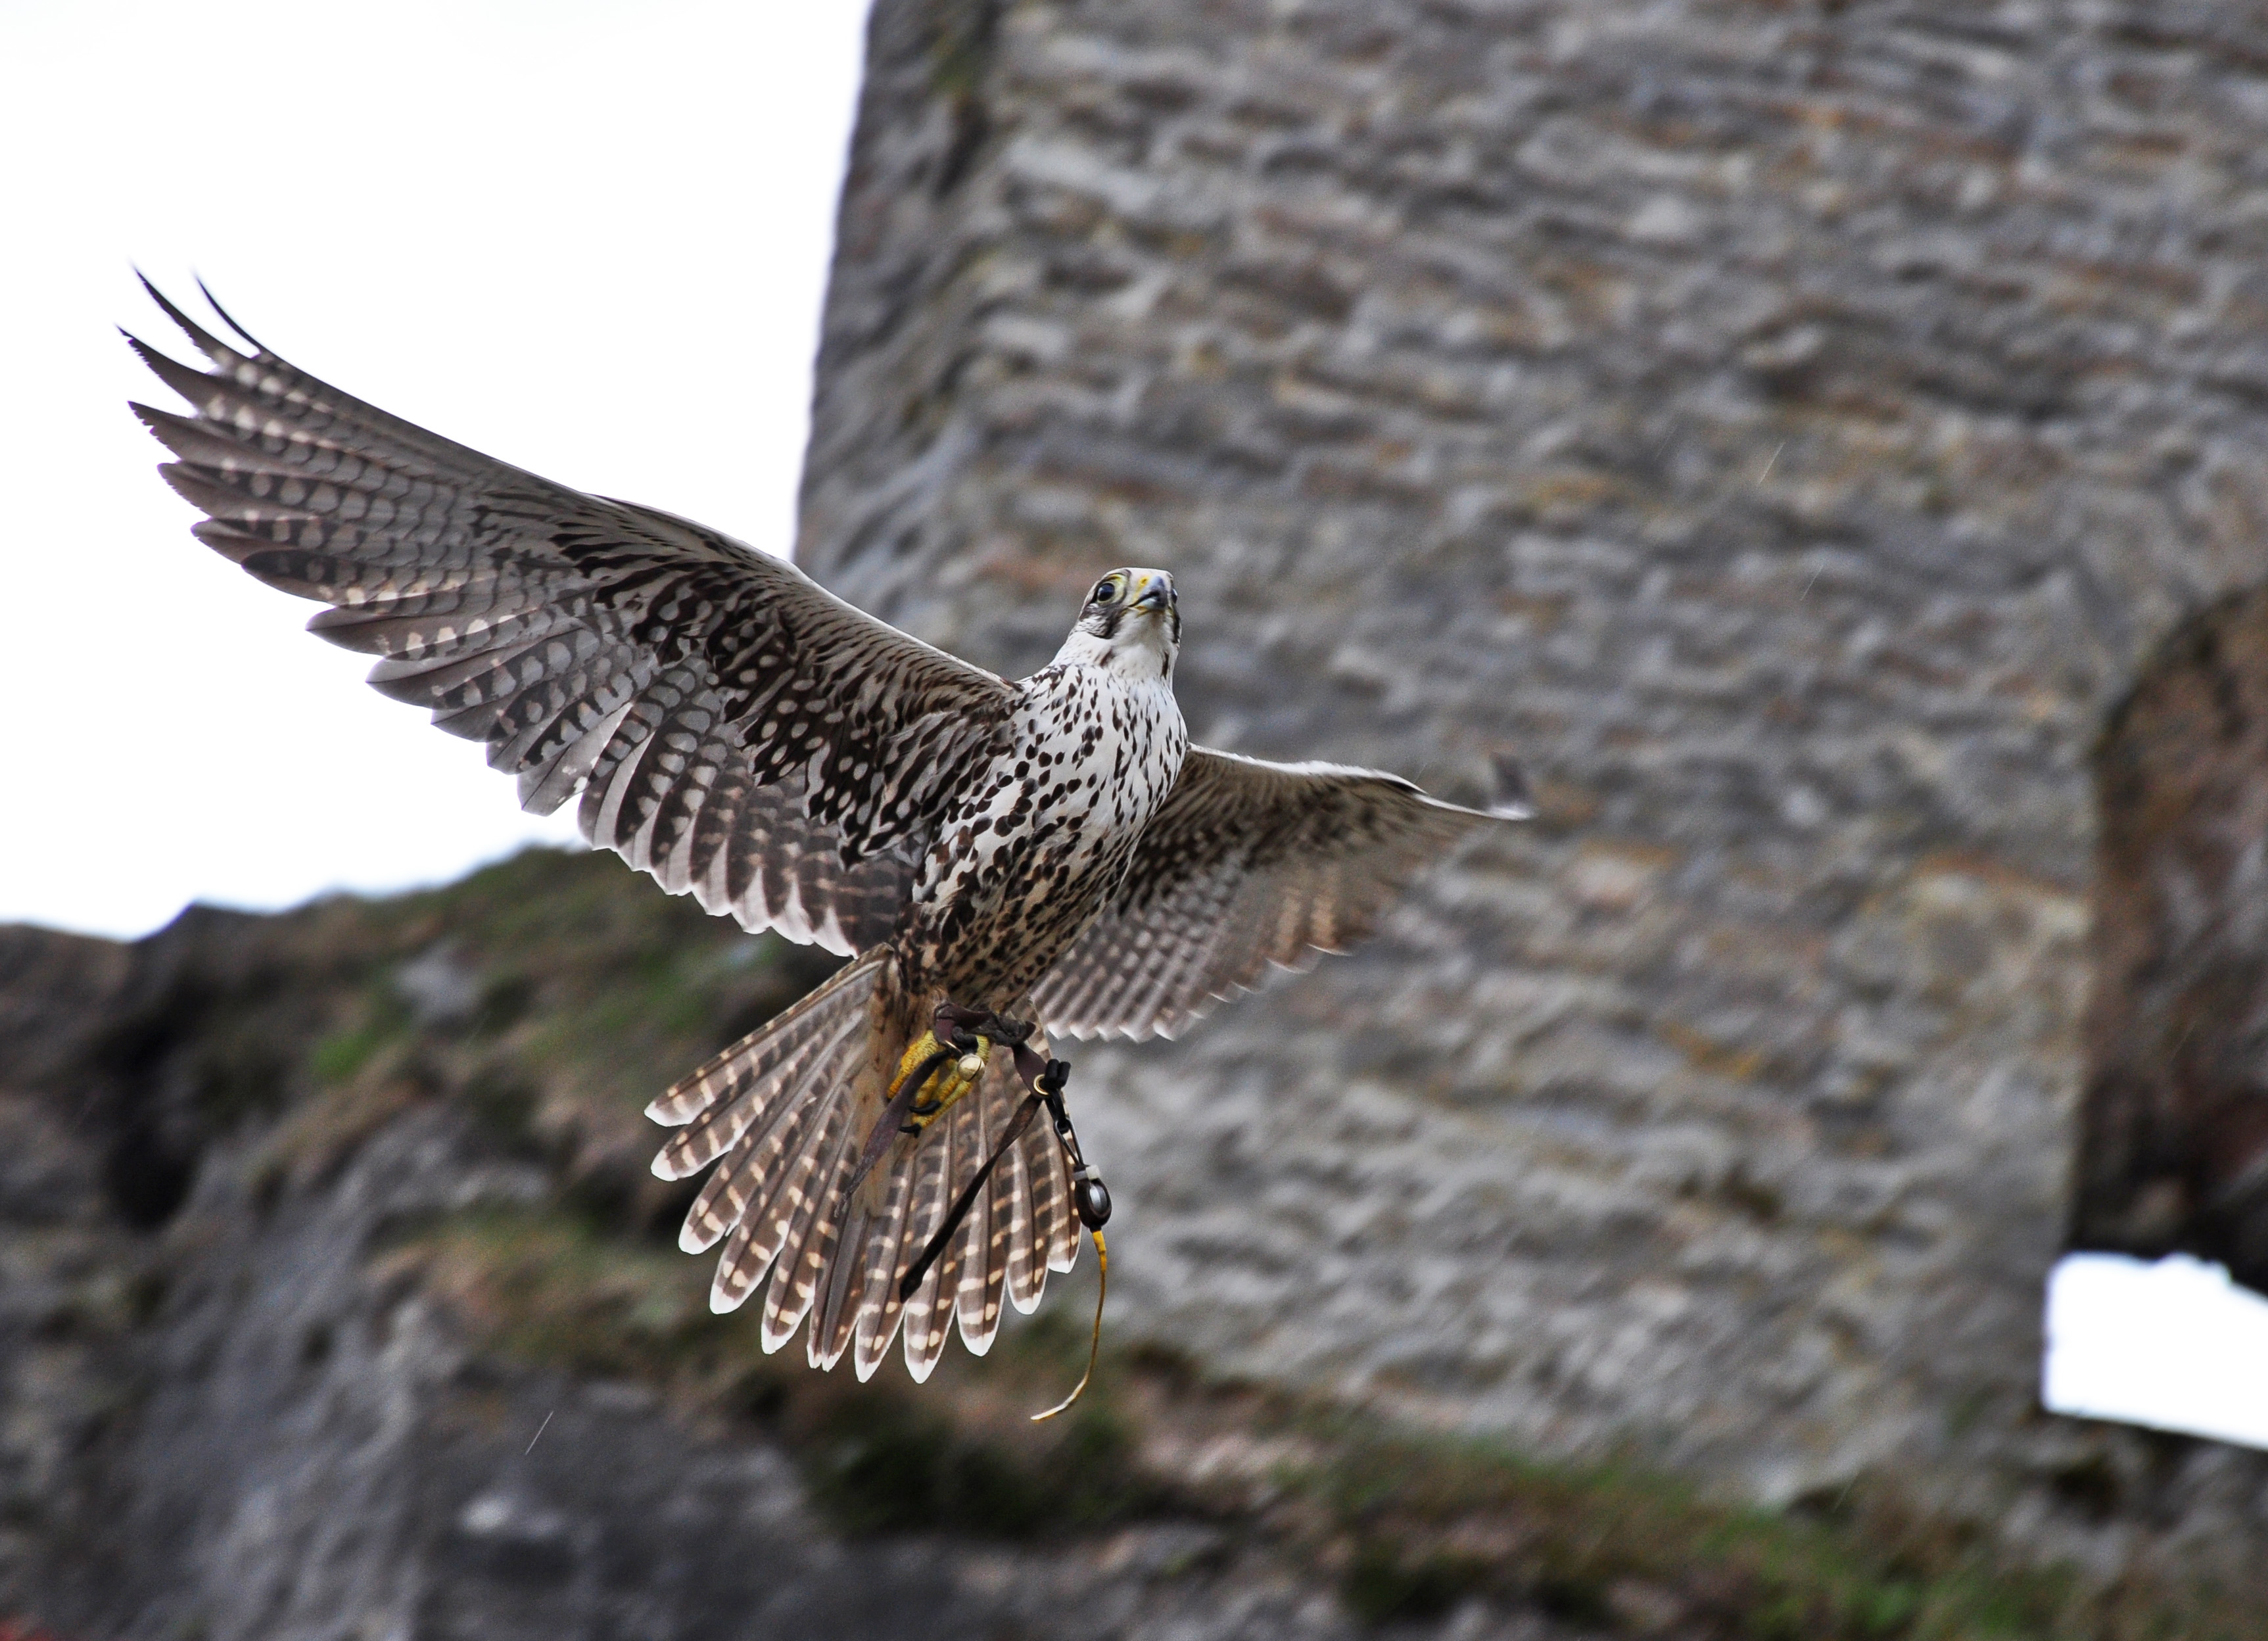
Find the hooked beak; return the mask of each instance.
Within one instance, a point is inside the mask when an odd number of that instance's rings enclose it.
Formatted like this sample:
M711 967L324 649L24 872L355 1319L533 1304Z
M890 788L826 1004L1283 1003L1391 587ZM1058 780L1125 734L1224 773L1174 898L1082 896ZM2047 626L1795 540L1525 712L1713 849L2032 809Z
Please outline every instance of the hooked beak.
M1170 607L1176 602L1170 584L1162 580L1152 580L1130 607L1157 613Z

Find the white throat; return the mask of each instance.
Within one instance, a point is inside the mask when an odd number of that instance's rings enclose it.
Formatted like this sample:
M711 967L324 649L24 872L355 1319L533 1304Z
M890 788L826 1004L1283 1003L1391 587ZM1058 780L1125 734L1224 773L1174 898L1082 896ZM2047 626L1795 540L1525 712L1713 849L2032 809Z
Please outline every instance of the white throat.
M1165 622L1148 613L1130 613L1117 623L1116 633L1107 638L1075 627L1053 659L1056 665L1091 666L1130 682L1170 682L1174 651L1167 637Z

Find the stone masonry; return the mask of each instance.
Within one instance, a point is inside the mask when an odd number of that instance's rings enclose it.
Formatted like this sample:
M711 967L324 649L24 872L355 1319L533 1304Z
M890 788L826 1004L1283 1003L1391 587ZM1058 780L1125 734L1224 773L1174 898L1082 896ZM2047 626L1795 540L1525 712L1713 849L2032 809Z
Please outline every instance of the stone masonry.
M1121 1319L1228 1368L1295 1377L1562 1452L1636 1451L1767 1500L1797 1498L1887 1470L2054 1539L2058 1475L2134 1468L2136 1447L2037 1410L2042 1282L2066 1243L2088 1058L2098 732L2177 622L2268 573L2268 21L2250 7L2173 4L1703 4L1697 0L879 0L821 352L800 554L836 590L1008 673L1043 661L1098 570L1125 563L1172 568L1188 624L1181 690L1197 740L1255 754L1371 762L1471 798L1506 753L1531 772L1539 822L1434 874L1373 948L1222 1011L1177 1044L1084 1051L1073 1092L1120 1203ZM2174 1463L2175 1518L2264 1525L2261 1470L2202 1445Z

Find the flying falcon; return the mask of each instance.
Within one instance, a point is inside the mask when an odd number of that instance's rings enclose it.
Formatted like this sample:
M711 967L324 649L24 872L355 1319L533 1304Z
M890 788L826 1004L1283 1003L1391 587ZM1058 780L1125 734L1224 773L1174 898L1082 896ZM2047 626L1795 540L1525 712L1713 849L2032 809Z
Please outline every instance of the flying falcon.
M826 592L791 564L669 513L578 492L478 453L343 394L265 350L222 313L241 347L219 341L151 289L210 367L199 371L128 339L192 414L133 408L176 458L160 471L204 515L194 534L263 583L324 604L310 629L378 659L370 683L478 741L535 813L578 799L582 835L714 912L853 960L803 1001L693 1072L648 1107L676 1131L652 1165L664 1179L711 1171L680 1234L688 1253L721 1245L711 1302L725 1312L762 1293L762 1343L771 1350L808 1321L809 1361L873 1373L901 1327L912 1377L927 1377L954 1319L970 1351L988 1350L1005 1300L1034 1310L1049 1270L1071 1269L1091 1187L1061 1121L1062 1063L1045 1061L1047 1036L1170 1036L1215 1004L1366 935L1386 904L1423 865L1514 811L1481 812L1435 801L1397 776L1324 763L1277 764L1189 746L1171 686L1182 623L1169 574L1122 568L1098 580L1052 663L1010 682L899 632ZM1049 1079L1059 1132L1028 1120Z

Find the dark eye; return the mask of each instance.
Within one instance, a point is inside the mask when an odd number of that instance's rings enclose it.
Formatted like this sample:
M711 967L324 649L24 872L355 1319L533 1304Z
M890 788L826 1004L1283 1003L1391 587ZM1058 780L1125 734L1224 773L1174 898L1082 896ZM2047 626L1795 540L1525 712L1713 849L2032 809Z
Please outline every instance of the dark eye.
M1106 578L1097 584L1092 594L1092 601L1099 603L1108 603L1116 593L1116 584L1113 578Z

